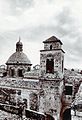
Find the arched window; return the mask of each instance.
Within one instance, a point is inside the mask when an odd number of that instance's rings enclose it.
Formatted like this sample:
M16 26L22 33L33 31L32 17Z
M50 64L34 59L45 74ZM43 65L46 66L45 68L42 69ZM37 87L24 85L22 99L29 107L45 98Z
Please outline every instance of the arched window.
M71 120L71 109L69 108L70 109L66 109L63 114L63 120Z
M27 71L30 71L30 67L28 67Z
M22 69L18 69L18 75L19 77L23 77L23 70Z
M50 50L52 50L52 45L50 45Z
M10 71L12 77L14 77L15 71L14 69L11 69L11 73Z
M47 59L46 62L46 73L54 73L54 59L52 57L51 59Z

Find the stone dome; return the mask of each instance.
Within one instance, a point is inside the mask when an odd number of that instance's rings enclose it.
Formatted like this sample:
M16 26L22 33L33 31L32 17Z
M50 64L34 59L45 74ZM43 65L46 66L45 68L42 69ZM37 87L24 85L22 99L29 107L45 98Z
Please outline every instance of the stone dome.
M16 44L16 52L11 55L6 63L8 65L9 65L13 64L11 65L16 64L30 64L31 66L31 63L27 56L25 56L27 55L23 53L23 45L21 41L20 43L20 38L19 40Z
M6 63L7 65L10 64L31 64L31 63L27 56L22 52L16 52L11 55Z

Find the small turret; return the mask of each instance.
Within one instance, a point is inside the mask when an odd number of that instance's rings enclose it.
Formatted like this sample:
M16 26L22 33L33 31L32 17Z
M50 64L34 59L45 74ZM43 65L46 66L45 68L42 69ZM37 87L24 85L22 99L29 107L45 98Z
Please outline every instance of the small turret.
M19 40L16 44L16 52L22 52L23 50L23 45L21 41L20 43L20 38L19 36Z

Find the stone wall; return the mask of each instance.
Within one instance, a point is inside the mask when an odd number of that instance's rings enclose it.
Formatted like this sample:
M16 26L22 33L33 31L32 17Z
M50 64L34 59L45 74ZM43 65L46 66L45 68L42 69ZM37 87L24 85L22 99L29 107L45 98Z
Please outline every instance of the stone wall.
M40 89L39 85L39 81L34 79L25 79L17 78L19 79L15 78L1 78L0 81L0 86L4 87L7 88L5 87L15 88L19 88L23 89L21 88L25 89L23 88L28 89L32 89L30 90L36 89L34 90Z
M53 80L55 81L46 81L42 80L44 81L40 81L40 88L41 86L40 95L40 102L39 111L48 113L52 115L53 116L59 117L60 113L61 105L61 101L60 86L60 82L59 81L61 80L57 81Z
M7 75L13 77L19 77L18 74L18 70L22 70L22 74L23 74L31 69L31 66L29 65L16 65L12 64L14 65L8 65L7 70ZM11 70L14 70L14 75L12 76Z
M41 76L45 76L46 72L46 61L48 57L49 59L48 55L52 55L54 60L54 72L57 71L61 73L62 75L62 59L63 61L63 70L64 68L64 56L61 50L59 52L57 51L42 51L40 55L40 64Z
M52 49L61 49L61 44L58 42L54 42L56 43L53 42L51 43L45 43L44 46L44 50L50 50L50 46L52 45Z

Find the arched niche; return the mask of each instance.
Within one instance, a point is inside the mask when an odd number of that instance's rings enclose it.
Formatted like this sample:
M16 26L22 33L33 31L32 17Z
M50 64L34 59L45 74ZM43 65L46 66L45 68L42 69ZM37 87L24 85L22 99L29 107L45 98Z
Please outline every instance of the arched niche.
M18 69L18 77L23 77L23 69Z

